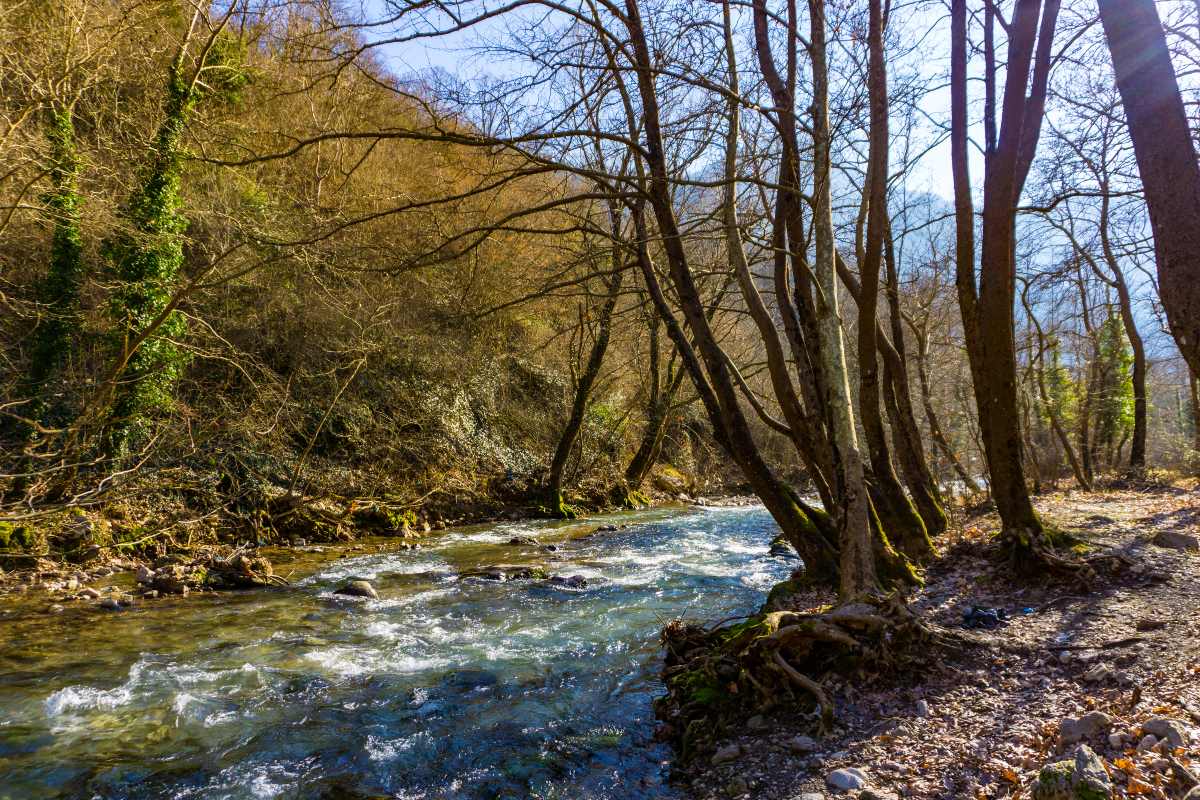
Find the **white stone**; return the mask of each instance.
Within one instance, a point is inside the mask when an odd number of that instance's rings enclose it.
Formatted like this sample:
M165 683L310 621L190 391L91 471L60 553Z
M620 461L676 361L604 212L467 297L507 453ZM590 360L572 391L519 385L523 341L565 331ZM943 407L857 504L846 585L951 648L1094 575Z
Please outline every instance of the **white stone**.
M867 783L867 777L865 771L852 767L834 770L827 775L826 780L831 787L845 791L858 790L864 788Z

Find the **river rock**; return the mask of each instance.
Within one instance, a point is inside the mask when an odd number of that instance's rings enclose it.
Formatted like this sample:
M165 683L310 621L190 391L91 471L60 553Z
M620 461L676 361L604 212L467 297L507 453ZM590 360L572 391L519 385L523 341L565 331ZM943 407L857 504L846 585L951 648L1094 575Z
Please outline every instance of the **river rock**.
M374 586L368 580L353 580L336 590L334 594L374 599L378 599L378 594Z
M743 776L736 776L729 781L726 787L726 791L730 797L738 797L748 793L750 789L748 781Z
M1086 745L1081 745L1076 749L1073 759L1056 762L1043 767L1033 788L1032 800L1108 800L1112 793L1112 786L1102 760Z
M537 541L533 538L528 536L513 536L508 543L510 545L536 545Z
M1060 724L1059 745L1063 747L1110 732L1113 722L1113 717L1099 711L1093 711L1078 718L1066 718Z
M94 588L88 587L81 590L78 596L83 599L89 599L94 600L100 598L100 592Z
M1200 537L1177 531L1164 530L1158 532L1152 540L1155 545L1163 548L1183 551L1194 550L1200 550Z
M138 565L136 575L136 579L139 583L148 584L153 582L155 576L154 572L144 565Z
M473 578L496 581L538 579L548 578L545 568L526 565L512 565L500 564L487 566L476 570L467 571L460 574L460 578Z
M858 795L858 800L899 800L898 796L892 792L880 789L866 788Z
M1200 785L1197 785L1190 790L1184 797L1183 800L1200 800Z
M737 744L732 744L720 748L712 755L711 762L714 766L735 761L742 755L741 747Z
M826 800L826 796L823 794L815 792L804 792L796 800Z
M1161 740L1165 739L1172 748L1182 747L1187 744L1189 737L1188 728L1182 720L1165 717L1154 717L1141 724L1143 732L1154 736Z
M799 555L789 541L781 534L774 536L770 543L769 555L773 557L789 559L798 559Z
M930 716L930 707L928 703L924 698L917 701L915 708L915 712L918 717L924 718Z
M110 596L102 599L99 601L98 606L106 610L118 611L122 609L123 605L118 598Z
M581 575L574 575L569 577L557 576L551 576L548 580L550 584L572 588L586 588L588 584L586 578Z
M818 748L818 743L810 737L802 735L798 735L786 742L789 749L797 753L807 753L816 751Z
M165 594L184 594L188 588L189 580L196 579L185 566L178 564L172 564L158 568L155 572L151 582L154 589Z
M844 791L860 790L867 785L867 775L862 769L854 767L833 770L826 777L826 781L831 787Z

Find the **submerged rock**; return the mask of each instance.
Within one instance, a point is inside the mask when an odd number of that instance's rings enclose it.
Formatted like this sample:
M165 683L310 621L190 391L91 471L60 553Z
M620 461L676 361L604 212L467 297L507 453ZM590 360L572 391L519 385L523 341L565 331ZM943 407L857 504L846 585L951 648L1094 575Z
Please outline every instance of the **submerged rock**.
M379 596L374 586L367 580L353 580L333 592L340 595L377 599Z
M548 578L548 583L558 586L564 586L570 588L586 588L588 584L586 578L581 575L575 575L566 577L555 575Z
M500 564L485 567L460 573L460 578L473 578L501 582L511 580L548 579L550 574L542 567L526 565L510 565Z
M116 611L121 610L129 605L129 601L123 598L111 596L102 599L97 603L98 607L107 610Z

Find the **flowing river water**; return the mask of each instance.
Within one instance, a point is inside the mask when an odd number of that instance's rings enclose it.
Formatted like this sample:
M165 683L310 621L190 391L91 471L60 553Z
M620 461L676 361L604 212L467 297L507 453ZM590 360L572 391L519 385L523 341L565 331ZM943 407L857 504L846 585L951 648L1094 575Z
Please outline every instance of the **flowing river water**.
M75 606L58 615L12 612L0 621L0 798L413 798L558 798L584 800L675 797L666 781L669 750L653 741L652 698L661 693L657 632L671 618L713 619L755 611L768 589L795 565L767 553L776 526L762 507L650 510L572 523L535 522L499 523L434 534L417 550L400 550L394 540L368 540L370 552L273 553L277 571L293 578L289 588L145 602L119 614ZM493 581L459 575L497 563L537 565L558 576L584 576L586 588L560 586L537 580ZM354 577L370 579L380 592L377 601L337 597L332 591ZM515 536L534 537L539 545L509 545ZM594 533L599 523L629 527Z

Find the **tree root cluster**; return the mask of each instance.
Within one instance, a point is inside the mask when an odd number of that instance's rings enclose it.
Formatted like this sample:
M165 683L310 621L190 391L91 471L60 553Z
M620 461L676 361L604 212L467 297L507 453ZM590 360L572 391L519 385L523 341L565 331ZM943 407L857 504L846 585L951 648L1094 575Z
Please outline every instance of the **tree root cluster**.
M916 666L947 646L957 645L957 639L928 625L908 607L899 593L885 598L847 604L819 613L776 611L759 614L745 621L711 629L677 620L663 629L662 638L666 653L663 678L669 693L656 702L656 713L661 722L660 736L672 742L684 761L707 751L718 738L733 731L745 718L786 706L797 706L810 710L820 731L831 728L836 711L827 683L835 679L889 673Z
M1041 530L1029 529L1011 529L1003 531L999 539L1002 555L1008 566L1019 574L1044 576L1052 580L1073 585L1082 591L1090 591L1096 583L1101 573L1115 574L1131 564L1130 559L1112 553L1089 555L1085 544L1071 534L1050 526L1044 526Z

